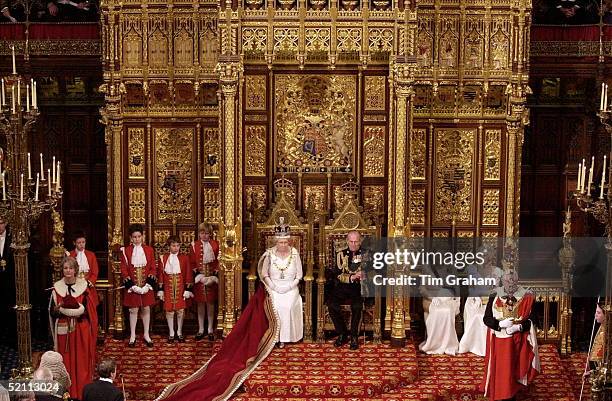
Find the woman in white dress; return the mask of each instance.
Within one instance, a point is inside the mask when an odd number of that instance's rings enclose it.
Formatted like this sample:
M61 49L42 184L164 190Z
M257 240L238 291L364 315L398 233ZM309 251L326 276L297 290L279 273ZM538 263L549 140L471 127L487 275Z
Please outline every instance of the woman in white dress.
M459 297L434 297L431 301L425 323L426 323L427 338L419 346L420 350L428 354L442 354L455 355L458 349L459 345L455 327L455 316L459 313L460 301Z
M464 309L464 332L459 345L459 353L465 353L469 352L484 357L486 353L486 340L488 329L483 320L488 300L488 296L467 297ZM474 265L468 268L468 273L474 277L497 278L498 284L503 272L499 267L494 266L495 260L495 251L488 248L481 249L485 254L485 260L479 272ZM490 288L491 292L495 291L495 288Z
M261 257L259 265L260 278L265 284L272 299L274 307L280 322L279 346L284 348L284 343L300 341L303 337L303 314L302 299L299 292L299 283L303 276L301 260L298 251L289 245L290 237L289 226L284 224L280 217L280 224L276 227L275 240L275 246L267 250Z

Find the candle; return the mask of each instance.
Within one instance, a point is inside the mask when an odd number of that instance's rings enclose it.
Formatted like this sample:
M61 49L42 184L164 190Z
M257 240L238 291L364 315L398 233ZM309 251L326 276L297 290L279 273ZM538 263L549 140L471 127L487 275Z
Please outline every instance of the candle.
M20 80L18 80L17 85L17 103L20 107L21 103L21 99L20 84Z
M12 112L14 115L16 107L15 106L15 87L16 86L12 85L11 89L12 95L11 93L12 107Z
M44 181L45 179L43 163L43 155L44 154L40 153L40 168L41 180Z
M2 181L3 197L3 201L6 201L6 191L5 178L5 174L6 173L2 172Z
M604 155L603 167L602 172L602 177L600 191L600 199L603 199L604 189L605 182L606 180L606 155Z
M1 82L1 97L0 95L1 101L1 105L4 106L6 105L5 100L5 87L4 80L2 77Z
M581 193L584 193L585 191L586 173L586 163L584 157L583 160L582 167L581 186Z
M33 108L36 109L37 109L37 84L35 80L33 83L32 91L33 101Z
M55 167L56 169L55 160L55 156L53 156L52 167L53 176L52 174L53 179L53 183L55 183L56 177L56 172ZM51 184L51 181L50 182Z
M582 163L578 163L578 179L576 182L576 192L579 192L580 190L580 185L582 181L582 176L581 178L582 172Z
M52 170L48 169L48 195L50 198L51 194L51 171Z
M604 109L604 99L605 83L602 82L601 86L600 103L600 110L603 111Z
M594 160L594 156L592 156L592 160L591 165L589 171L589 178L587 191L587 195L590 195L592 182L593 172Z
M608 86L606 83L605 87L604 98L604 111L607 111L608 101Z
M39 185L39 173L37 173L36 178L35 196L35 201L38 201Z
M12 60L13 74L17 74L16 69L15 50L15 47L13 46L11 46L12 52Z
M31 156L29 151L27 154L27 159L28 175L28 179L30 180L32 179L31 168Z
M29 85L26 85L26 111L29 112L30 110L30 96Z
M24 198L24 180L23 173L21 173L20 178L21 182L20 193L20 201L23 202Z
M55 187L56 192L59 192L60 188L60 163L62 163L58 161L57 168L56 189Z

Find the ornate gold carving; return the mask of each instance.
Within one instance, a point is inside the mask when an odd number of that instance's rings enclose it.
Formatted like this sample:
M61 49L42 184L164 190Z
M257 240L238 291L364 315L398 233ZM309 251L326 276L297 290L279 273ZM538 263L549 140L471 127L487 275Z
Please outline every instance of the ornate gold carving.
M130 224L136 223L145 224L145 200L146 200L144 188L129 188L128 200L129 204L129 220Z
M500 180L501 160L501 130L498 129L494 130L485 130L485 163L484 180Z
M412 224L425 224L425 207L426 201L425 197L426 193L426 188L413 188L411 192L410 203L410 220Z
M366 126L364 129L363 160L363 167L364 177L384 177L384 170L386 155L386 148L385 144L386 140L385 135L385 127Z
M483 200L482 223L484 225L497 225L499 222L499 215L500 189L483 189Z
M440 222L447 222L452 220L453 210L457 213L456 220L462 222L471 222L472 190L472 183L475 130L438 129L435 133L436 178L435 183L435 221ZM453 202L453 192L457 194Z
M489 57L490 63L490 67L494 70L508 69L508 57L510 53L510 49L509 36L511 29L510 21L506 19L494 19L491 25L490 48L490 53Z
M129 178L144 178L145 170L145 147L144 128L129 128L128 130L129 168Z
M368 114L362 116L364 122L385 122L386 120L386 116L384 115L376 115Z
M457 232L457 237L460 238L473 238L474 236L474 235L473 231L465 231L461 230ZM469 244L464 244L467 245Z
M361 49L362 33L361 28L341 28L339 27L337 31L337 48L339 52L356 52Z
M246 83L246 110L259 110L263 111L266 110L266 75L248 75L245 77Z
M312 201L315 210L320 211L327 209L327 187L323 185L310 185L304 187L304 205L306 209Z
M423 231L415 230L411 230L411 237L416 238L424 238L425 236L425 232Z
M154 17L149 20L148 33L149 31L148 46L148 61L151 68L158 68L167 67L169 62L168 55L168 33L167 20L163 17Z
M447 231L433 231L432 234L433 238L448 238L449 236L449 232Z
M137 68L142 65L142 28L140 18L127 18L123 20L122 32L123 44L123 66L127 68Z
M267 148L266 143L266 127L261 125L245 126L245 149L247 150L245 153L245 176L266 176L266 153Z
M441 33L438 39L438 60L440 67L444 68L448 70L457 68L458 50L458 43L457 20L455 16L446 16L442 18L441 25Z
M194 230L180 230L178 235L181 243L181 252L187 254L189 251L190 243L195 240L195 234Z
M307 52L328 52L330 44L330 28L309 28L305 30L305 48Z
M298 28L278 28L274 30L274 48L275 52L290 52L297 52L298 48Z
M430 17L425 17L423 18L419 18L418 23L418 37L416 55L419 67L430 67L433 63L433 49L434 45L433 26L433 19Z
M411 133L411 147L410 160L411 164L410 167L412 179L426 179L426 141L427 133L426 129L413 129Z
M199 29L200 35L199 45L200 55L199 59L202 66L213 68L217 65L219 52L219 39L217 33L216 21L212 21L202 20L202 24Z
M158 220L193 220L193 188L192 184L193 166L194 132L193 128L155 128L154 132L155 154L155 169L157 201L156 211Z
M484 45L483 32L484 34L484 19L476 17L468 20L467 19L465 29L467 31L464 42L463 62L466 69L481 69L483 65Z
M363 186L363 196L364 212L368 215L375 216L379 213L384 213L384 198L385 186Z
M242 29L242 45L243 51L247 54L261 54L265 53L266 49L267 39L267 29L263 28L248 28L246 27Z
M170 230L164 229L155 229L153 235L154 238L152 246L155 250L157 255L167 252L168 248L166 244L167 240L171 234Z
M377 28L375 29L370 29L368 33L369 35L369 51L374 52L391 52L393 48L394 39L393 30L389 28Z
M220 158L219 149L219 129L211 127L204 127L203 132L203 137L204 143L203 150L204 164L203 162L204 176L207 177L219 177L219 162Z
M283 74L276 77L275 86L276 111L277 115L275 128L276 136L275 162L277 171L294 171L298 169L304 172L321 172L328 171L351 172L354 166L355 128L355 76L344 75L338 76L324 76L310 75L304 76Z
M203 213L203 219L210 222L221 222L221 210L220 191L218 187L214 188L210 187L203 187L203 197L202 201Z
M480 234L482 238L497 238L498 236L499 235L497 231L481 231L481 234Z
M189 18L179 18L174 21L176 25L174 28L174 67L189 67L193 65L194 56L193 41L193 19Z
M246 208L251 209L252 205L253 193L255 196L255 200L258 207L266 207L267 201L267 193L265 185L245 185L246 203Z
M384 76L365 76L365 110L370 111L384 111L386 108L386 89L385 85L386 77Z

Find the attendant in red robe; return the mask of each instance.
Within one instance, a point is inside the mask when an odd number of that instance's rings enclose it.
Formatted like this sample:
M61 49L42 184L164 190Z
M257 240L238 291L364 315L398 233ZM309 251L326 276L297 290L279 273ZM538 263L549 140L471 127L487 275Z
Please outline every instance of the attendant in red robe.
M143 322L144 332L143 338L147 346L152 348L153 344L149 334L150 318L150 306L155 304L154 289L157 284L157 274L153 248L144 244L144 229L142 225L138 224L132 224L128 229L131 241L131 245L121 248L122 253L121 262L121 273L125 289L124 292L123 305L129 309L130 333L129 347L135 347L136 339L136 328L139 310L141 310L141 317Z
M518 286L518 278L515 272L511 271L502 276L502 287L489 297L483 321L488 328L485 362L485 372L480 388L491 401L500 400L514 400L518 391L528 385L540 371L540 365L535 328L533 324L535 295Z
M204 320L206 312L208 322L208 340L214 341L214 329L213 324L214 320L215 304L218 298L218 277L219 263L218 259L219 251L219 243L215 240L211 239L213 232L212 226L207 223L201 223L198 228L199 234L199 240L191 243L190 252L189 256L195 279L194 292L194 297L197 304L198 320L198 332L195 338L200 341L204 336Z
M62 264L64 277L54 284L50 304L51 323L55 350L62 355L63 361L70 376L71 385L69 390L71 397L82 399L84 386L92 381L96 356L96 343L98 322L95 306L86 280L78 276L79 268L75 259L71 257L65 257Z
M176 312L177 322L176 338L180 343L185 341L182 331L184 311L187 306L187 300L193 297L192 289L193 283L192 272L188 256L180 254L180 240L175 236L170 236L167 241L170 253L160 256L158 264L158 280L160 287L157 294L159 298L163 301L169 330L168 343L175 342L174 318Z
M75 258L79 266L79 277L86 279L89 284L89 290L93 299L97 305L99 301L95 287L99 271L97 259L94 253L86 249L86 236L84 232L85 231L77 230L74 234L73 242L75 249L67 253L68 256Z

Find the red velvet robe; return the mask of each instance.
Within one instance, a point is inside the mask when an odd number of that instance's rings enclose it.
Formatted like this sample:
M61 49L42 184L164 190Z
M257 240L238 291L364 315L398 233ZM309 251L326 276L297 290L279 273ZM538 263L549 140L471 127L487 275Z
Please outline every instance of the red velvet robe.
M157 281L157 274L153 248L143 244L142 246L147 262L139 281L136 273L136 269L131 263L134 247L131 243L128 247L122 248L121 267L121 275L124 284L130 280L135 286L143 287L146 283L147 279ZM132 292L128 292L129 288L125 288L124 291L123 306L130 308L141 307L154 305L156 301L154 296L155 288L142 295Z
M99 268L98 264L97 259L94 253L86 249L85 248L84 252L89 265L89 272L85 273L83 277L90 283L89 288L92 298L97 306L99 300L95 286L99 272ZM76 248L69 253L68 255L76 259L77 255Z
M218 284L214 283L206 287L206 289L202 283L196 283L194 286L194 298L197 303L209 303L216 302L218 298ZM203 246L202 241L198 240L191 243L190 252L189 257L194 278L199 274L204 272L203 259ZM216 276L219 269L219 263L218 259L219 253L219 243L215 240L210 240L210 244L215 257L214 261L209 263L209 276L215 275Z
M537 345L532 321L531 331L519 332L507 338L498 338L492 329L488 329L487 340L487 346L485 360L485 373L480 388L491 401L509 399L514 397L520 389L532 382L540 369L539 358L537 354ZM524 319L531 315L532 308L536 298L530 293L526 293L520 300L518 306L518 316L522 316ZM496 296L494 305L503 306L502 300ZM532 335L531 342L528 338Z
M66 368L70 376L72 384L69 390L71 397L82 399L84 386L92 381L96 356L96 346L98 322L95 305L92 299L86 280L79 278L72 287L74 291L71 294L77 302L84 306L85 312L79 317L68 317L62 314L55 320L53 326L55 350L61 354ZM64 304L69 289L62 279L54 284L51 300L51 311L57 306Z
M179 254L178 257L181 272L177 275L177 284L175 289L172 283L172 275L165 272L165 267L170 255L166 254L159 257L158 264L158 282L161 286L160 290L164 290L164 299L163 303L165 311L174 311L184 309L188 306L189 302L182 297L185 290L192 291L193 282L192 271L190 265L189 258L185 255Z

